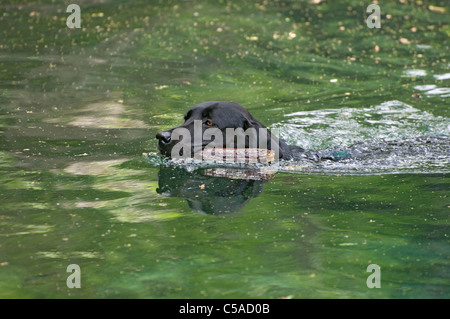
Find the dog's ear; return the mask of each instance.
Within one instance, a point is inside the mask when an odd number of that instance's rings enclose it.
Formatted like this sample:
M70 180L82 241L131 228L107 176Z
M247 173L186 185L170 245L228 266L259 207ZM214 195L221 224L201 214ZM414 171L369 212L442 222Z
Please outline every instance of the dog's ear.
M243 122L243 129L245 130L249 128L254 128L258 129L259 128L263 128L264 126L260 123L257 121L253 119L245 118Z

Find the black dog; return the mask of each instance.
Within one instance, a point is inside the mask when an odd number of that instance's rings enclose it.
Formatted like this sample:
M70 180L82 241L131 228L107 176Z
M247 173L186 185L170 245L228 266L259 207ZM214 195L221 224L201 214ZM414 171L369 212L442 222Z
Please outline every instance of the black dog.
M226 128L236 129L240 128L243 130L236 130L237 134L241 134L249 128L254 128L257 133L257 148L274 149L278 149L279 159L287 160L295 158L305 158L305 150L297 146L288 145L284 140L275 137L242 106L236 103L228 102L215 101L202 103L195 106L188 111L184 117L185 122L181 125L158 133L155 137L159 140L158 148L162 154L171 157L172 151L175 145L179 143L183 143L182 138L173 139L174 130L182 128L187 130L191 136L194 136L194 120L200 120L202 129L201 134L201 145L194 145L194 139L188 142L192 150L191 154L195 153L195 148L199 148L204 149L206 145L210 144L215 139L204 139L203 134L207 129L212 128L220 130L225 137L226 133ZM235 137L231 143L224 139L218 147L231 148L237 148L237 143L238 137ZM245 148L250 148L248 136L242 136L245 143ZM264 146L260 145L260 141L265 141ZM268 134L264 137L259 134Z

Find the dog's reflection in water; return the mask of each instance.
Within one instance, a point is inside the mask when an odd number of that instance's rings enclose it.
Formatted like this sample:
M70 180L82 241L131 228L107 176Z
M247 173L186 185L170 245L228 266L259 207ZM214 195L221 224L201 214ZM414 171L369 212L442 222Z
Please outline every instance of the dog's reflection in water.
M226 168L200 168L192 172L187 171L186 168L161 166L159 173L158 180L159 187L157 193L169 196L185 198L190 208L197 212L208 214L220 215L232 213L239 211L253 198L258 196L262 193L264 185L268 180L274 176L274 172L268 170L254 169Z

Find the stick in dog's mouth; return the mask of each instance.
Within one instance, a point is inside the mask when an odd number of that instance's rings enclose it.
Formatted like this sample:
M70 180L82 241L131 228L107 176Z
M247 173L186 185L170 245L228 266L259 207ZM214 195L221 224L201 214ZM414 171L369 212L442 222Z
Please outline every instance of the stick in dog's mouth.
M209 161L219 162L240 163L262 163L267 164L273 162L275 159L275 153L273 150L254 148L215 148L206 148L198 154L202 160Z

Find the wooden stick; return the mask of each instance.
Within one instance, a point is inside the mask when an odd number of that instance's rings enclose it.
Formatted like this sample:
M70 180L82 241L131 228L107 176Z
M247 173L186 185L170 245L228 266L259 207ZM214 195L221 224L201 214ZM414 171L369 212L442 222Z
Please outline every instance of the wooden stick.
M202 159L207 161L241 163L269 163L275 160L275 152L271 150L254 148L239 148L235 149L231 148L207 148L201 152Z
M203 170L203 173L208 176L217 177L223 177L231 179L257 180L267 180L273 178L275 174L276 170L252 169L244 169L222 168L211 168Z

